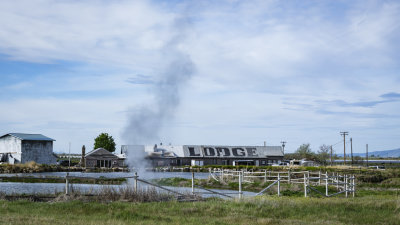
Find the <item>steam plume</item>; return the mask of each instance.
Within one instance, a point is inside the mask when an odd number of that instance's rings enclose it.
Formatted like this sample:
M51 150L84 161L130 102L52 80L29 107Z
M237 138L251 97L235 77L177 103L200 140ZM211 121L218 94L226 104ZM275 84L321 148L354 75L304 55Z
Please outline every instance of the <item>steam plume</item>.
M150 144L158 139L160 128L164 125L166 121L172 119L175 111L180 103L180 91L194 73L194 65L189 55L180 50L179 46L184 39L190 23L186 18L175 20L173 28L174 35L168 43L162 48L162 53L166 62L166 66L162 70L160 78L154 85L154 101L144 105L134 110L130 113L128 123L123 133L123 139L130 144ZM143 159L142 153L136 151L127 153L128 164L135 167L139 166Z

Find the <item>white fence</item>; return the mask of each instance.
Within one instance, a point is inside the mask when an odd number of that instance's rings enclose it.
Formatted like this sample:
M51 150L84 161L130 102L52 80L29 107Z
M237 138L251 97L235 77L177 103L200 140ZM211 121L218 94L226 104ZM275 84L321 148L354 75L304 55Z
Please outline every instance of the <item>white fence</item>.
M210 177L218 181L223 182L226 180L237 180L239 183L239 187L238 194L240 199L242 191L242 182L252 182L255 180L262 180L266 183L271 182L268 186L255 195L260 195L274 186L277 185L277 195L281 196L281 183L296 184L304 184L304 195L306 198L311 190L325 197L329 197L344 193L345 197L348 197L350 193L355 198L356 186L355 177L354 175L334 173L322 172L299 171L299 172L289 170L284 172L280 171L261 171L257 172L249 171L221 170L210 170ZM325 194L318 190L315 186L325 186ZM329 194L329 187L334 187L336 192Z

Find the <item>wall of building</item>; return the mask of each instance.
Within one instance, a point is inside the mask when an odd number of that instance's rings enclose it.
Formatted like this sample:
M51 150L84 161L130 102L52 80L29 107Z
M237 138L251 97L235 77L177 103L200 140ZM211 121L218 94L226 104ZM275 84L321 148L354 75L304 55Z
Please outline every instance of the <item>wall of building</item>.
M283 160L283 157L279 157L257 158L200 158L178 157L174 158L149 158L153 167L176 166L192 166L192 159L199 163L195 165L230 165L239 164L245 164L259 166L265 166L269 165L276 164Z
M100 168L104 167L109 168L122 167L124 166L123 162L124 164L123 160L118 159L114 158L86 158L85 161L86 162L85 167L90 168Z
M12 136L6 136L2 138L0 138L0 154L2 154L6 153L9 155L8 159L11 164L17 163L21 162L21 140Z
M249 165L261 166L265 166L274 164L278 163L283 160L283 157L269 157L267 158L186 158L176 159L179 161L176 161L182 165L192 165L192 160L199 161L203 165L234 165L234 162L237 166L238 162L240 164L245 164L246 161Z
M56 158L53 154L53 142L51 141L31 141L23 140L22 143L22 150L21 163L25 163L27 162L34 161L40 164L55 164L56 162Z

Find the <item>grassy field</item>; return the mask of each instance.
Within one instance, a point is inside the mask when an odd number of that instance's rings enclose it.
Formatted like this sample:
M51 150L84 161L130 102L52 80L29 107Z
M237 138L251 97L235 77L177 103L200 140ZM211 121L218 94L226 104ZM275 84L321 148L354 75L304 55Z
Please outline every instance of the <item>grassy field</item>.
M400 198L391 196L369 196L352 199L336 198L329 199L323 198L279 197L261 197L256 199L232 200L210 200L203 202L174 202L128 203L121 202L106 203L84 203L79 201L65 202L43 203L24 201L0 201L0 224L7 224L399 224L400 218Z
M189 202L178 202L172 197L150 192L136 196L131 189L124 192L105 189L98 197L83 198L78 195L74 198L57 198L49 202L36 202L23 200L11 201L0 200L0 224L400 224L400 177L399 179L400 169L379 171L369 170L358 170L357 193L357 198L344 198L343 194L332 198L323 197L311 191L309 195L314 197L303 198L303 188L301 184L297 185L281 184L281 190L282 197L276 197L276 190L272 189L267 195L255 198L247 198L240 200L232 200L210 199L205 201ZM196 180L196 185L212 188L220 188L238 190L237 182L231 181L217 182L212 179ZM159 184L171 186L191 186L191 179L175 178L158 179ZM268 184L261 180L250 183L243 183L243 190L258 191ZM316 187L322 192L324 192L324 186ZM330 193L335 192L335 188L331 187Z

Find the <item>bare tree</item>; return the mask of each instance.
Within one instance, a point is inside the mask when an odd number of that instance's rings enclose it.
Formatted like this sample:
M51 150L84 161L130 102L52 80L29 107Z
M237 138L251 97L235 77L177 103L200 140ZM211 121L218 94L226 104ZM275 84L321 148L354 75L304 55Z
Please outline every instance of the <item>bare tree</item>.
M318 151L317 152L317 158L318 162L324 165L326 165L330 156L330 147L331 146L327 145L324 144L320 146Z

